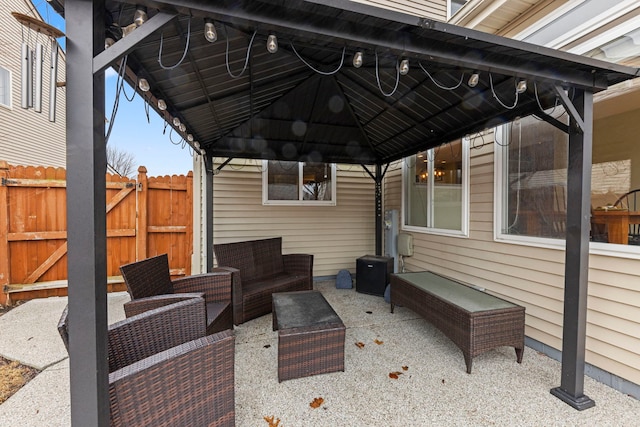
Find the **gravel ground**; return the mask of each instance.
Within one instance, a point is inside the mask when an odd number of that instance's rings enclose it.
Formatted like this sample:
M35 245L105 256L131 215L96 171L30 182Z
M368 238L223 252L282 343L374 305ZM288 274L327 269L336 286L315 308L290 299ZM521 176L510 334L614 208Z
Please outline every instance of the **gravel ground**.
M321 290L346 325L345 371L277 382L277 333L271 330L271 316L264 316L236 328L236 420L238 426L269 426L267 419L280 420L279 427L329 426L575 426L639 426L640 401L620 393L590 378L585 379L585 394L596 401L596 407L583 411L578 411L551 395L549 391L560 383L560 363L526 347L522 364L517 364L513 348L499 348L474 358L472 374L467 374L461 351L438 330L406 308L396 308L394 315L382 298L334 288L333 282L320 282L314 288ZM323 403L315 409L310 404L317 398L323 398ZM389 373L401 372L396 379L390 378Z

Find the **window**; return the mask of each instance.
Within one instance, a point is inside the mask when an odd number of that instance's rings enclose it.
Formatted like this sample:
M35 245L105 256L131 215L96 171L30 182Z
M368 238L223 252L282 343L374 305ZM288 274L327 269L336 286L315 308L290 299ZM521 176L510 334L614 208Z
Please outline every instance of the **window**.
M562 245L565 237L567 202L567 186L568 135L545 122L532 117L527 117L503 126L496 134L496 181L497 185L496 202L497 238L516 241L556 245ZM634 111L616 116L604 116L594 121L591 179L591 224L590 237L592 242L631 245L640 245L640 230L631 223L628 230L616 232L607 221L620 215L631 215L640 210L640 204L633 195L625 198L625 194L640 186L639 164L640 152L635 141L640 130ZM568 123L567 114L556 112L552 115L564 123ZM601 249L612 250L611 245L604 245ZM630 251L629 246L615 249Z
M303 204L326 205L335 205L336 179L336 164L285 161L263 161L263 204Z
M526 236L544 238L565 239L567 162L568 150L568 135L562 131L541 120L529 116L503 126L502 137L497 136L496 149L501 150L502 158L501 176L502 188L502 202L500 232L504 235ZM564 113L559 120L567 124L567 118Z
M2 105L11 108L11 76L10 72L6 69L0 66L0 105Z
M468 201L468 178L469 148L468 141L464 139L455 141L437 148L422 152L405 159L403 170L403 228L414 231L426 231L439 234L462 235L467 235Z

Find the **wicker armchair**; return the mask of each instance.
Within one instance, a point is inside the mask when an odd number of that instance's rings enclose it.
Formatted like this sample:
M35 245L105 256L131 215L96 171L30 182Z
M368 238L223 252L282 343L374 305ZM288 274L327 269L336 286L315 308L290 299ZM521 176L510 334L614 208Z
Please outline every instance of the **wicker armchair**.
M124 305L125 313L127 317L139 314L147 310L156 308L182 300L181 293L200 293L204 296L206 303L207 334L210 334L233 328L231 272L220 271L184 277L171 280L167 254L163 254L121 266L120 269L130 296L132 300Z
M177 303L148 311L109 326L108 336L110 422L111 426L235 426L234 364L234 348L235 338L231 330L209 335L205 334L205 303L203 298L196 296ZM68 350L69 339L73 340L73 324L69 329L68 310L65 308L57 328Z

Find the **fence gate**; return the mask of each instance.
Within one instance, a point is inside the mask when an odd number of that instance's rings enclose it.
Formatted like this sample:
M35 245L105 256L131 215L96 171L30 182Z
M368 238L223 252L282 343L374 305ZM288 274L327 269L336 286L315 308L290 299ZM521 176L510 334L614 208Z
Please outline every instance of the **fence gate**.
M0 284L0 304L9 304L16 300L67 294L67 259L66 170L59 168L10 166L4 161L0 161ZM136 180L109 174L106 178L107 280L109 290L124 290L124 285L118 269L120 265L162 253L168 253L172 276L190 275L193 244L192 213L193 199L192 172L182 176L147 177L145 168L141 166Z

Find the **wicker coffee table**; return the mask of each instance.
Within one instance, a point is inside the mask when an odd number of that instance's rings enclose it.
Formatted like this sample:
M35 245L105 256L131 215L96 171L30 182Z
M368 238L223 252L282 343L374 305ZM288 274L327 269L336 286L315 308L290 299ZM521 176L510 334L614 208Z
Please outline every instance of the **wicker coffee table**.
M273 305L272 317L273 321L273 331L278 330L278 382L285 380L338 371L344 371L344 357L345 327L342 321L320 292L311 290L305 291L274 293L272 297Z

